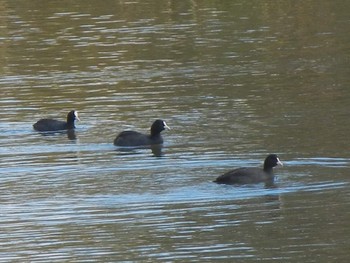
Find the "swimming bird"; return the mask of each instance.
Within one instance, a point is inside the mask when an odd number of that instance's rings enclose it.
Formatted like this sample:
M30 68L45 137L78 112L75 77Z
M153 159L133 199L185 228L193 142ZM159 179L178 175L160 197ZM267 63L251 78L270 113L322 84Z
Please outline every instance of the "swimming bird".
M41 119L34 124L33 127L36 131L47 132L52 131L56 131L74 129L75 127L75 120L81 121L80 120L78 116L78 112L74 110L71 110L67 115L67 121L61 121L53 119Z
M154 121L151 127L150 134L143 134L139 132L133 131L124 131L122 132L115 138L114 143L115 146L139 146L152 145L161 144L163 143L163 139L160 133L164 130L166 129L170 130L165 121L159 119L155 121Z
M265 182L266 183L271 183L274 179L273 168L279 165L283 166L282 162L281 162L276 154L269 154L264 161L264 165L263 169L259 168L250 168L244 167L235 169L227 172L217 178L214 182L221 184L249 184Z

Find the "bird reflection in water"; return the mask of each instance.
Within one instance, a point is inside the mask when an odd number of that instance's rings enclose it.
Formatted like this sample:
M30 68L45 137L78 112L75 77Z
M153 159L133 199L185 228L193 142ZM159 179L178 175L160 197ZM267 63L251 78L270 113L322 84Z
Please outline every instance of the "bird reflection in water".
M67 138L72 141L74 141L78 138L77 137L75 129L69 129L67 130L55 131L39 132L42 136L50 136L63 135L67 135Z
M128 155L129 154L139 154L138 150L146 149L150 149L154 157L162 157L163 155L163 150L162 152L163 145L161 144L157 144L153 145L142 146L132 147L119 147L115 150L122 154Z

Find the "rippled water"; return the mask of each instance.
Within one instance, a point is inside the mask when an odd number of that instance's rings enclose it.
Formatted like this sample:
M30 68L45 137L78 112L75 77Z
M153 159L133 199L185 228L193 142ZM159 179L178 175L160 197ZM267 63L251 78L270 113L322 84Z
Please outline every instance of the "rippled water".
M350 194L348 173L350 162L348 139L350 128L348 120L350 99L348 42L349 6L345 1L252 1L209 2L205 1L82 1L17 1L0 1L0 51L2 58L0 69L0 175L0 262L60 262L64 261L131 262L251 262L255 261L294 262L348 262L350 247L349 214ZM263 185L241 186L218 185L212 182L219 174L239 166L260 166L267 153L278 153L285 166L276 170L276 185L268 188ZM120 149L113 145L114 138L121 130L130 129L146 132L156 118L163 118L172 129L162 133L165 141L163 149ZM43 117L63 119L72 108L78 110L81 119L74 134L61 133L46 135L37 133L31 128L34 122Z

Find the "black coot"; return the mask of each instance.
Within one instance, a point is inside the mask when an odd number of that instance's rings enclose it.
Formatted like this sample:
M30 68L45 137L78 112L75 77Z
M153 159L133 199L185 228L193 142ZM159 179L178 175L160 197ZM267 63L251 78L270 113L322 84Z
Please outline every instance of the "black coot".
M74 129L75 125L74 124L75 120L80 120L78 116L78 112L74 110L71 110L67 115L67 121L60 121L52 119L42 119L35 123L33 126L36 131L47 132L52 131L56 131Z
M124 131L119 134L114 141L114 145L119 146L139 146L152 145L161 144L163 143L163 139L160 133L164 130L166 129L170 130L165 121L161 120L157 120L152 124L151 129L151 131L149 135L144 134L134 131Z
M266 183L273 182L274 179L273 168L278 165L283 165L276 154L269 154L264 161L264 165L263 169L259 168L238 168L234 170L228 172L218 177L214 182L221 184L249 184L265 182Z

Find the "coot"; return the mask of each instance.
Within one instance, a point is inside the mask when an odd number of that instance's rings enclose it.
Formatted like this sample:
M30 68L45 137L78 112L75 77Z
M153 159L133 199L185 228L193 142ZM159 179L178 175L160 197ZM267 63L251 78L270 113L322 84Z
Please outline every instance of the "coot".
M67 115L67 121L60 121L52 119L41 119L33 125L34 129L37 131L45 132L54 131L67 130L76 128L74 124L75 120L80 120L78 116L78 112L74 110L71 110Z
M163 143L163 139L160 133L164 130L166 129L170 130L165 121L157 119L153 124L152 124L150 133L149 135L140 133L135 131L124 131L119 134L114 141L114 145L119 146L141 146L150 145L161 144Z
M249 184L265 182L266 183L273 182L274 179L273 168L278 165L283 165L276 154L269 154L264 161L264 165L263 169L259 168L248 168L244 167L235 169L224 174L218 177L214 182L221 184Z

